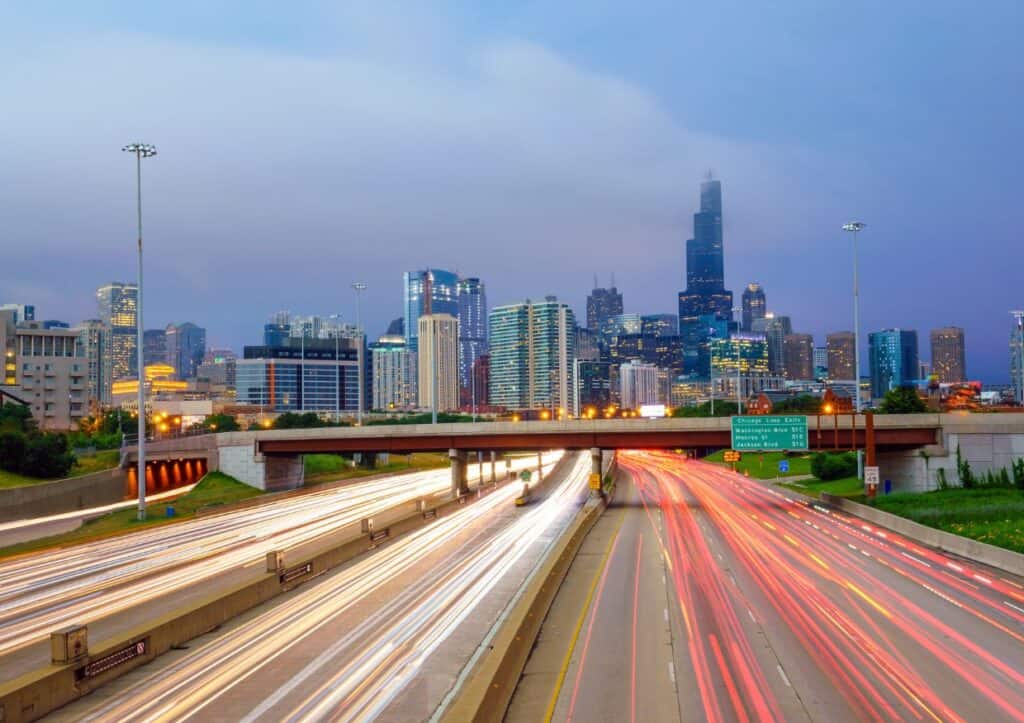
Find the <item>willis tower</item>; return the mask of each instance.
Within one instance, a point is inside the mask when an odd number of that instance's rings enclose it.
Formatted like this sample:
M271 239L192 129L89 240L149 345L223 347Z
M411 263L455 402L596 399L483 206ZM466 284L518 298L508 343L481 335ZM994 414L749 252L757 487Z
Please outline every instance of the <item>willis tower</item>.
M716 180L707 180L700 185L700 210L694 214L694 237L686 242L686 290L679 293L679 330L684 351L684 370L702 377L710 377L709 339L727 337L731 329L733 296L731 291L724 289L724 273L721 182Z

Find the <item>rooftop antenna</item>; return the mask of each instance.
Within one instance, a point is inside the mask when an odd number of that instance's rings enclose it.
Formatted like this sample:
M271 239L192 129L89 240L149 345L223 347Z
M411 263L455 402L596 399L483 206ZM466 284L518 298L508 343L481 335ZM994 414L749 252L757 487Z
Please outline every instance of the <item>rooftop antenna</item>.
M597 273L594 273L593 280L593 288L595 289L599 288L599 284L598 277Z
M611 274L610 281L610 285L612 289L616 288L615 277L614 271L612 271Z

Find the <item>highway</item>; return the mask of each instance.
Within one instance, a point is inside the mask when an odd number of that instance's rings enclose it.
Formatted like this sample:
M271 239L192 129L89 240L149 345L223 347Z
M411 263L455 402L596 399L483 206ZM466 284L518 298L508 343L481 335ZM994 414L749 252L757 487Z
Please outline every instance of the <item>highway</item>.
M666 453L620 452L620 466L627 478L595 530L590 552L603 557L585 582L592 595L574 608L579 615L576 636L563 634L559 650L564 659L561 677L552 685L546 720L611 721L752 721L793 720L1024 721L1024 580L937 552L855 518L800 501L723 468ZM508 721L522 720L524 707L514 699Z
M0 677L9 677L48 662L48 646L40 643L53 631L74 623L88 623L93 641L165 612L169 606L263 574L265 555L269 550L328 544L347 528L358 534L360 520L416 500L444 496L450 492L450 470L444 469L386 477L293 496L242 509L213 514L178 523L62 549L54 549L15 558L0 565ZM513 470L536 466L536 456L513 461ZM559 456L558 452L545 456L545 465L552 465ZM479 466L467 465L471 481Z
M261 608L218 633L195 641L188 651L173 653L55 714L54 720L203 721L425 720L431 716L513 595L586 499L590 455L577 455L542 499L519 509L512 503L522 488L514 483L495 490L469 506L393 542Z

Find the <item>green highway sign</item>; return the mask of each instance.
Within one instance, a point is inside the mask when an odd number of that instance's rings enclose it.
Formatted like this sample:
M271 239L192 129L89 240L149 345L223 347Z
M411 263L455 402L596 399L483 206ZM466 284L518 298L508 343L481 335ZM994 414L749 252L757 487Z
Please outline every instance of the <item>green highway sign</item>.
M808 449L808 433L807 416L798 415L788 416L772 415L761 416L731 416L732 449L739 451L767 451L800 450Z

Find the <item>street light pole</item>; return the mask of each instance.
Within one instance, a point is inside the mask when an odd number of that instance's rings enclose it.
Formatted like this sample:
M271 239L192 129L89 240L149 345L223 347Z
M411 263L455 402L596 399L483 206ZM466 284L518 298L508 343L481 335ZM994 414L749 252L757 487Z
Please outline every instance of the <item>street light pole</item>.
M137 477L138 497L137 519L143 522L146 518L145 430L146 419L145 412L143 310L143 244L142 221L141 172L141 159L157 155L155 146L138 142L122 147L122 151L136 154L137 165L137 212L138 234L137 244L138 252L138 282L136 308L137 377L138 383L137 403L138 407L137 445L138 455Z
M367 288L366 282L354 282L350 285L356 293L356 320L357 342L357 358L358 368L357 372L358 388L357 400L358 404L357 415L357 426L362 426L362 416L364 405L364 390L365 386L363 354L363 336L361 328L361 292Z
M737 411L737 415L742 415L741 375L740 364L740 353L739 340L733 337L733 343L736 353L736 379ZM733 308L732 310L734 314L742 313L742 308Z
M859 330L859 288L858 265L858 235L865 227L864 223L857 221L842 225L843 231L853 233L853 286L854 308L854 356L855 412L859 415L862 411L859 366L860 353ZM858 478L863 480L863 450L857 449L857 458Z
M1024 311L1010 311L1017 323L1018 343L1018 388L1018 403L1024 406Z

